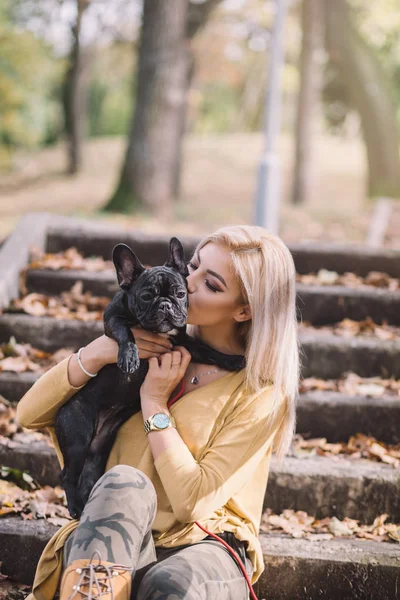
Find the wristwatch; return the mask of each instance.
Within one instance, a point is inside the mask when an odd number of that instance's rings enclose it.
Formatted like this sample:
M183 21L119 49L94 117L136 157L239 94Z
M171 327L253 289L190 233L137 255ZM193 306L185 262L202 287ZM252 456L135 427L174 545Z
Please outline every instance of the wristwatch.
M165 413L156 413L147 419L144 423L144 429L147 435L151 431L159 431L167 429L172 427L176 427L175 419L172 416Z

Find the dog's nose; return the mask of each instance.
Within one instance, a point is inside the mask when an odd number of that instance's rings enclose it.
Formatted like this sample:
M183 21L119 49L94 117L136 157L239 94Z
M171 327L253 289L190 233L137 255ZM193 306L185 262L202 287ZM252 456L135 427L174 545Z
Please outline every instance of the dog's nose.
M160 307L159 305L160 310L161 310L166 313L169 312L173 312L170 303L166 301L162 302L160 302Z

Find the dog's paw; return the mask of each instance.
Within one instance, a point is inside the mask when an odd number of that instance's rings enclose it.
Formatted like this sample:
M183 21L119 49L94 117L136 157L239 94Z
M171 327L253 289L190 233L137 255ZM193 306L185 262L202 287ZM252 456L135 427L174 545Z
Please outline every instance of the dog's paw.
M123 372L128 373L134 373L138 369L140 365L139 352L137 347L135 343L131 342L127 342L126 344L120 345L118 354L118 358L117 365Z

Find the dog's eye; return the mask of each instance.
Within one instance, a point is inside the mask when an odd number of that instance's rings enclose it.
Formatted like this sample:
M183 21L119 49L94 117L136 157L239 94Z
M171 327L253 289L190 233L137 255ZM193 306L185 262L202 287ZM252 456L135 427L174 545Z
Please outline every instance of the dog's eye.
M180 299L185 297L186 295L186 293L182 291L181 291L176 294L178 299L179 297Z
M149 293L145 293L141 295L141 299L145 301L148 301L152 299L154 297Z

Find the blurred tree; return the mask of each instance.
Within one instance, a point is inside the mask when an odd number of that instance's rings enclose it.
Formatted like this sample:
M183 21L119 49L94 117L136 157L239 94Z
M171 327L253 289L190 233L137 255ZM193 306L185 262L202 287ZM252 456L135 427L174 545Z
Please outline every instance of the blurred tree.
M176 0L173 11L164 0L144 0L143 17L138 62L136 104L130 132L128 145L120 180L116 191L104 210L120 212L129 212L142 208L144 212L157 213L170 209L174 178L174 166L177 155L178 139L180 135L180 114L184 104L188 64L185 47L188 0Z
M45 141L49 143L56 141L65 135L67 142L67 171L72 174L79 170L82 157L82 145L87 133L97 133L101 127L100 118L104 116L105 128L110 127L110 120L118 121L119 128L118 133L126 133L126 109L122 111L113 106L109 114L102 115L102 108L112 101L115 105L115 93L123 93L125 105L128 101L128 91L125 80L123 90L118 90L118 81L115 86L115 76L104 78L104 70L98 80L93 76L94 62L97 58L97 43L101 48L101 52L106 54L108 49L112 55L114 47L129 42L136 36L135 28L136 12L140 12L140 0L113 0L112 5L88 0L12 0L4 0L9 3L13 24L18 28L32 31L37 38L53 49L53 63L58 66L57 73L62 73L63 81L58 80L50 89L52 99L58 103L62 112L62 117L56 127L52 122L44 126ZM49 90L42 91L44 100ZM92 112L87 114L90 100Z
M212 10L221 0L206 0L202 3L191 3L187 0L177 0L173 12L164 0L144 0L144 8L138 62L136 101L127 149L118 186L104 210L116 212L131 212L139 210L152 213L170 211L173 197L178 194L181 168L182 139L185 132L187 96L194 72L194 59L189 42L205 23Z
M106 105L107 98L115 101L115 95L111 98L110 89L113 85L112 81L113 75L109 74L105 81L103 71L101 78L96 81L92 74L95 69L95 62L98 58L98 50L96 44L101 40L108 40L108 52L112 55L114 50L118 50L118 45L123 45L127 37L131 43L134 35L134 13L140 4L139 0L114 0L111 6L89 0L73 0L76 4L76 18L70 25L72 43L69 58L69 66L64 84L63 100L65 119L65 125L68 143L68 172L73 175L80 169L82 157L82 147L84 138L93 126L98 128L100 124L95 122L95 115L100 116L102 107ZM113 118L124 128L117 133L125 133L126 115L124 110L128 96L126 88L123 88L124 99L118 98L119 107L113 111ZM89 101L93 110L95 114L88 114ZM88 25L85 30L83 26L85 21ZM62 3L67 0L57 0Z
M313 130L318 123L320 96L323 69L320 58L323 51L323 38L324 22L323 5L320 0L303 0L301 21L302 25L302 45L299 70L300 80L300 86L298 95L295 134L295 154L294 177L292 193L292 204L302 204L310 197L313 179L315 175L315 165L313 165Z
M80 169L82 157L82 144L85 134L85 125L87 93L87 88L85 80L85 74L88 70L87 62L91 59L88 51L84 53L81 46L81 32L83 15L89 6L91 0L76 0L76 19L71 28L72 41L69 59L69 66L67 70L63 87L63 101L65 121L65 127L67 139L68 159L67 172L72 175L77 173Z
M381 61L377 59L376 54L360 35L353 23L353 16L346 0L325 0L326 20L326 43L329 56L343 85L347 88L349 101L359 114L366 148L368 164L368 196L386 195L400 198L400 173L398 128L392 90Z

